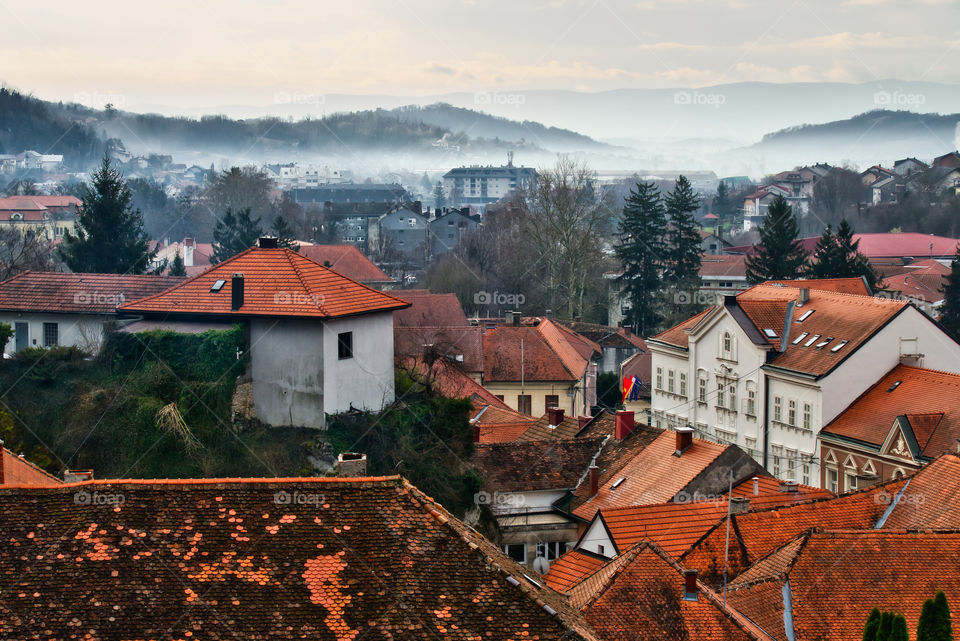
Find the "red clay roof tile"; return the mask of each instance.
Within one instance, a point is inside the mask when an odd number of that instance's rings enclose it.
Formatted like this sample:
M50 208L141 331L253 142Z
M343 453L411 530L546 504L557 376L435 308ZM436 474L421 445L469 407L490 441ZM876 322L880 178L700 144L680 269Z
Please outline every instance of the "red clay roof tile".
M0 310L86 314L114 314L121 304L161 292L183 282L183 278L177 277L146 275L100 274L47 272L33 272L27 271L0 284Z

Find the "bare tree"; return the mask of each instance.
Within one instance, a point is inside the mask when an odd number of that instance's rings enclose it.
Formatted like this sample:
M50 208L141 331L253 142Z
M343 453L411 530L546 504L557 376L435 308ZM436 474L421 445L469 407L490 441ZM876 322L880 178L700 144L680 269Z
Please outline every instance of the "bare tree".
M43 237L33 231L23 231L14 227L1 227L0 232L0 281L4 281L26 271L52 271L54 268L52 244Z

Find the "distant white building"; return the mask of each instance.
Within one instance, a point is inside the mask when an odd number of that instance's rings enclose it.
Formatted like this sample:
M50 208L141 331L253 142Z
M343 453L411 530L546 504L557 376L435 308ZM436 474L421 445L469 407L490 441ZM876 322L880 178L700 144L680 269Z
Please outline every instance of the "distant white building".
M448 205L456 208L471 206L483 208L516 191L528 188L536 181L537 173L534 168L513 165L511 154L506 166L475 166L454 168L443 175L443 186L449 200Z
M270 165L264 166L264 172L275 181L281 190L286 191L293 189L313 188L321 185L336 184L347 182L340 170L332 169L328 166L323 166L310 164L304 165L297 163Z

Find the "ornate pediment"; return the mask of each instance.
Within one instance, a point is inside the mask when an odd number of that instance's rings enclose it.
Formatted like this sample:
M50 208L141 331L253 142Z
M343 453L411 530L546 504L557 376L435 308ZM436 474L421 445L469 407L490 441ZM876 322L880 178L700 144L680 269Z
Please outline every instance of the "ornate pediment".
M912 438L912 432L908 423L904 417L898 417L894 422L881 450L882 454L903 459L909 461L914 462L915 458L911 448L910 441L908 435Z

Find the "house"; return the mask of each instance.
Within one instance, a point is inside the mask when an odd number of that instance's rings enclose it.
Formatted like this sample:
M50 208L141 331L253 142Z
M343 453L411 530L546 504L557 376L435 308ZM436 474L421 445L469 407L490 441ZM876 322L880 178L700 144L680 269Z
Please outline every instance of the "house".
M433 255L441 255L458 247L464 237L468 234L476 232L479 226L479 216L470 216L468 207L463 210L448 210L442 213L438 212L437 217L429 220L430 246Z
M939 317L944 298L943 289L946 284L952 269L938 260L926 259L915 261L895 271L900 273L883 275L883 291L877 294L907 299L929 316L933 318Z
M182 242L164 243L157 243L158 251L153 265L161 265L165 261L169 265L179 253L183 262L187 276L193 276L201 273L207 269L213 264L214 248L212 243L199 243L193 238L184 238Z
M396 281L386 274L354 245L317 245L300 243L299 252L313 261L328 267L346 277L375 289L384 290L390 290L396 285Z
M701 229L699 233L701 240L701 250L703 254L710 255L719 255L723 253L724 249L731 246L731 243L721 238L717 232L706 229ZM716 227L719 226L719 218L713 214L707 214L704 218L704 224L712 224Z
M701 304L714 304L720 300L726 295L735 295L749 287L746 275L745 257L743 255L731 254L729 255L702 255L699 273L701 285L696 300L690 302Z
M29 487L52 486L61 485L62 481L26 459L22 454L18 455L0 444L0 488L7 487Z
M728 587L726 604L759 626L773 638L782 641L844 640L862 637L864 625L872 609L892 610L906 617L907 630L916 630L923 603L942 589L952 604L960 597L960 574L957 570L960 532L815 529L802 534L742 573Z
M933 159L930 167L941 167L956 168L960 167L960 154L956 151L952 151Z
M51 241L61 239L67 231L73 232L76 224L77 209L82 202L74 196L38 196L16 196L0 199L0 225L7 225L22 231L28 231Z
M458 207L475 206L482 209L511 194L531 187L536 181L537 173L534 168L513 165L512 154L507 164L502 166L464 166L452 169L443 175L443 187L453 206Z
M395 328L443 328L466 327L470 325L456 295L451 293L435 294L427 290L403 290L399 293L411 306L395 313Z
M960 167L948 167L939 166L933 167L919 175L915 181L923 190L931 193L937 196L954 196L960 194Z
M914 174L923 172L929 169L929 165L913 157L909 157L895 161L893 165L893 172L902 177L908 178Z
M862 198L862 202L874 205L878 205L889 202L897 202L900 197L900 190L903 184L903 178L897 173L879 165L875 165L862 172L860 176L861 181L865 188L865 192Z
M351 280L291 250L278 247L275 238L261 238L258 246L247 250L166 291L121 305L119 310L128 316L138 315L145 323L133 323L124 330L134 332L170 325L175 331L202 331L213 323L225 327L241 322L247 329L255 416L266 425L324 428L326 415L357 409L377 411L394 400L393 312L408 306L405 301Z
M646 341L653 355L654 385L651 404L653 423L664 427L691 426L702 438L739 445L778 478L798 481L805 485L817 485L822 477L817 433L878 380L876 375L901 363L954 372L960 362L960 346L926 315L907 302L820 290L817 281L799 281L792 287L772 283L755 286ZM833 288L846 285L827 282Z
M381 253L390 250L397 253L406 259L422 261L426 259L429 250L428 221L426 217L404 207L383 215L379 219L378 223L380 244L382 248Z
M294 202L303 205L323 205L328 202L334 204L345 204L372 203L391 204L407 202L410 198L407 192L400 184L366 183L330 183L307 188L294 188L289 191L290 197Z
M766 215L769 206L777 196L792 197L792 189L774 184L770 184L761 187L744 197L743 212L744 217L743 230L750 231L760 225Z
M576 321L566 321L561 323L565 327L580 336L596 344L602 352L598 365L598 373L618 373L626 360L638 353L646 350L646 345L642 338L633 333L629 327L620 326L614 327L599 324Z
M117 307L126 302L161 292L182 282L183 278L147 275L92 274L80 273L34 272L28 271L0 283L0 322L9 324L14 330L14 338L3 347L4 356L8 357L27 347L75 346L92 355L100 351L108 325L117 319Z
M619 374L620 387L624 409L641 415L645 423L650 423L650 401L652 385L652 356L648 348L638 352L623 362Z
M898 364L819 432L823 486L834 491L851 491L882 479L905 477L945 452L960 452L960 375Z
M459 638L600 641L574 608L499 549L400 477L148 480L89 481L62 486L0 488L0 590L5 596L0 622L0 636L7 639L33 639L41 627L44 640L65 641L83 636L93 639L148 638L394 639Z

